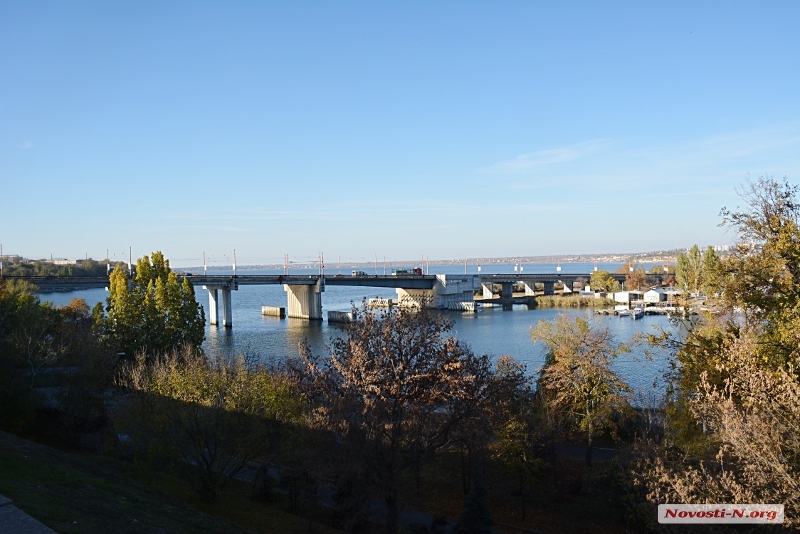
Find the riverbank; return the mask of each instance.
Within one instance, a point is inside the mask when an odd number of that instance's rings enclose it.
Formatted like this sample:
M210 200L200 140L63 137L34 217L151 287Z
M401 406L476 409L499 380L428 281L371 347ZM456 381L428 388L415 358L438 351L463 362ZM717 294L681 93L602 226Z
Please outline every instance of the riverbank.
M615 304L613 300L608 299L574 295L549 295L547 296L540 296L536 297L536 308L613 308Z

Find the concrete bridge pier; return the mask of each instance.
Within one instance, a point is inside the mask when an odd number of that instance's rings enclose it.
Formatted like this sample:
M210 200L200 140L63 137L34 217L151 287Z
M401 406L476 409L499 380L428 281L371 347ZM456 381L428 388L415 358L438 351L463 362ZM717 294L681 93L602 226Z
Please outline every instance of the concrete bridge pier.
M500 298L513 298L513 282L501 282L501 291Z
M494 296L492 289L492 284L488 283L483 283L481 284L482 288L482 297L485 298L493 298Z
M223 327L232 327L231 289L224 287L207 287L209 298L209 321L211 325L217 325L219 322L219 291L222 291L222 323Z
M222 321L223 327L231 328L232 326L231 289L222 289L222 305L223 317Z
M435 299L434 290L416 289L411 289L397 288L396 292L398 296L398 301L400 306L406 308L421 308L432 307Z
M555 293L555 288L554 290L555 282L553 281L546 281L543 283L544 289L543 294L547 296L556 294Z
M535 283L531 282L525 282L523 283L524 287L524 291L525 295L535 295Z
M397 292L400 306L411 307L425 307L437 309L464 309L464 305L471 306L474 301L474 292L482 287L483 293L491 295L491 284L482 285L479 275L437 275L435 285L431 290L425 289L397 288Z
M209 321L211 325L217 325L219 317L217 304L218 300L218 290L215 288L208 288L209 302Z
M324 291L324 284L322 279L318 279L315 284L284 284L284 289L287 293L288 304L287 309L289 318L297 318L313 320L323 320L322 309L321 292Z

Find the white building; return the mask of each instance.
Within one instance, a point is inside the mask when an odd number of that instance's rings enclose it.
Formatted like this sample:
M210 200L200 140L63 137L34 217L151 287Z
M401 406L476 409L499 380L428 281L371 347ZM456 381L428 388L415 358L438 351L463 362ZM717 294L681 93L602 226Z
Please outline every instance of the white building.
M653 303L666 302L668 297L667 291L668 292L667 288L656 287L646 291L643 295L643 300L648 303Z
M641 301L643 297L643 291L632 290L634 291L623 291L614 293L614 298L615 302L624 303L629 303L637 301Z

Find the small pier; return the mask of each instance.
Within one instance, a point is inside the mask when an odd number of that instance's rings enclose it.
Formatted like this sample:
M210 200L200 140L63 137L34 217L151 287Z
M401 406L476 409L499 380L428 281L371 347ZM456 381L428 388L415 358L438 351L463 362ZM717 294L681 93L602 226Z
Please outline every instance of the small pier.
M265 316L278 317L282 319L286 317L286 307L266 306L262 306L262 315Z
M695 315L698 313L696 309L692 308L687 310L683 307L667 306L651 306L642 308L645 315L659 315L663 316L680 315ZM603 315L607 316L612 315L617 316L621 310L613 309L598 309L594 310L594 315ZM631 310L623 310L627 312Z
M356 315L354 312L334 311L328 311L328 322L333 323L348 324L354 322L356 319Z

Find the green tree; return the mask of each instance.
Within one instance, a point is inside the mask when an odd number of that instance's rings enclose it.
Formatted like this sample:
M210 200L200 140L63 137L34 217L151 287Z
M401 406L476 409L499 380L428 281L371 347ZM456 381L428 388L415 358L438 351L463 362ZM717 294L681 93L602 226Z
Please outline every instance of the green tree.
M739 211L722 210L723 224L732 227L738 232L739 240L731 255L719 261L718 280L722 303L730 311L740 313L745 327L757 328L763 332L762 360L765 365L773 368L796 363L800 360L800 261L800 205L797 200L798 186L790 184L786 179L780 182L768 177L762 177L750 184L740 193L747 206Z
M629 410L628 398L629 388L611 368L611 362L617 355L630 351L626 345L614 343L607 328L593 326L579 316L572 320L565 314L561 314L552 322L540 321L532 331L534 341L542 341L548 348L545 363L539 378L539 386L546 398L555 408L565 410L576 419L578 427L587 434L586 464L591 465L593 438L599 430L610 427L614 414Z
M10 281L0 282L0 354L13 368L24 369L29 389L35 387L36 377L41 369L53 363L61 352L61 342L56 333L61 320L59 312L49 303L41 303L35 293L36 287L26 282Z
M702 287L703 291L707 294L713 293L716 289L718 285L717 281L720 258L712 246L708 246L703 256L702 269L702 278L703 282Z
M699 291L703 286L703 257L697 245L695 243L687 254L682 252L678 257L676 271L676 279L679 285L683 290L694 292Z
M104 314L100 308L95 308L95 318L106 341L117 347L129 358L137 351L152 353L167 352L187 343L198 348L204 339L205 321L203 308L197 303L192 282L186 276L180 283L161 252L153 252L152 261L146 256L137 260L135 279L129 279L126 272L119 266L110 275L109 295Z
M597 290L611 292L615 292L620 290L620 284L611 275L608 271L602 270L592 271L590 279L590 285L592 289Z

